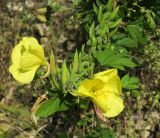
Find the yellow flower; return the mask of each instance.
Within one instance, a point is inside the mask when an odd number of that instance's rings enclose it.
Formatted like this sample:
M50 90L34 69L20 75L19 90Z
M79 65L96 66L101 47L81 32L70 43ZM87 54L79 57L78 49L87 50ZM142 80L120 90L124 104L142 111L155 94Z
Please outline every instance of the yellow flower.
M35 38L31 37L23 37L23 39L13 48L12 55L11 53L12 64L9 68L10 73L11 73L16 80L22 83L28 83L32 81L38 68L41 66L39 65L47 65L47 63L44 56L44 51L42 47Z
M93 79L91 80L87 79L82 82L79 87L77 91L76 95L82 97L87 97L91 98L94 103L102 110L104 116L109 117L113 117L118 115L123 109L124 108L123 101L120 97L121 95L121 82L119 76L117 75L117 71L116 69L113 69L105 71L95 74Z

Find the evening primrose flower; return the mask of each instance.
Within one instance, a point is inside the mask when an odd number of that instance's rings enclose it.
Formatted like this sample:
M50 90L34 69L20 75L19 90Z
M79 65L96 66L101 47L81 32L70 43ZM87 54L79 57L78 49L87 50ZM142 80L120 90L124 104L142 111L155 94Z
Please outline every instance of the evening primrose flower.
M79 87L76 93L77 96L84 97L88 97L100 108L103 113L104 116L107 117L114 117L118 115L123 109L124 107L123 102L124 101L120 98L122 89L121 84L121 82L119 77L117 74L117 70L115 69L112 69L105 71L95 74L93 79L91 80L87 79L82 82Z
M23 39L13 48L11 56L12 64L9 68L9 71L16 80L22 83L30 83L33 79L38 68L42 65L42 66L46 66L47 65L47 61L45 59L43 47L41 46L35 38L31 37L23 37Z

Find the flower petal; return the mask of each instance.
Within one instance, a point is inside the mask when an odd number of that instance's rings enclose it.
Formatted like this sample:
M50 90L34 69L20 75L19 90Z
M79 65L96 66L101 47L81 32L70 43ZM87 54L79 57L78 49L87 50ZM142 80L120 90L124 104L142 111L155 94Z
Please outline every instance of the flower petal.
M81 82L81 84L78 89L76 93L77 96L84 97L92 97L93 96L91 91L89 90L91 90L90 85L89 86L88 84L89 88L88 86L87 88L87 84L91 83L90 82L90 80L86 80L88 79L84 80L85 81Z
M23 71L13 64L9 67L10 74L11 73L16 80L22 83L30 83L34 78L36 72L40 65L34 66L31 70L25 71Z
M121 113L122 112L124 108L123 101L119 96L113 95L111 96L109 96L107 103L109 108L104 114L104 116L109 117L114 117Z
M96 92L95 96L94 97L93 99L92 97L93 102L101 109L104 115L104 116L109 117L114 117L118 115L124 108L123 101L120 97L112 93L106 92Z
M122 93L122 86L121 81L118 75L116 76L112 78L111 77L109 81L105 83L105 85L102 90L102 91L106 91L117 94L117 95L121 95Z
M47 65L46 64L46 60L45 59L44 52L43 48L34 37L24 37L22 40L22 42L27 50L32 54L36 56L41 60L41 64Z
M20 62L21 54L21 50L22 48L20 44L18 44L13 48L11 56L12 62L15 66L19 66Z
M112 69L98 73L94 75L94 79L99 79L104 82L105 82L105 85L103 89L102 87L102 91L107 91L120 95L122 92L122 88L121 84L122 85L119 77L117 73L117 69Z
M94 74L94 79L99 79L103 81L104 82L108 82L109 80L117 75L117 69L112 69L104 71L103 71L96 74Z
M26 70L31 70L29 69L35 67L33 66L41 65L41 61L42 63L41 59L40 59L36 56L32 54L27 51L23 52L23 53L21 57L20 65L21 69Z

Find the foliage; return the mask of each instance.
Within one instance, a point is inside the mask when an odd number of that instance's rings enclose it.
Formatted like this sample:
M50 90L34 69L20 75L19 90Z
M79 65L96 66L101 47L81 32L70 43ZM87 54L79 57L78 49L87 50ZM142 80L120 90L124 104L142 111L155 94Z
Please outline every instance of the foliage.
M117 53L115 52L117 51L108 49L104 51L96 51L94 54L95 57L102 66L108 66L120 69L120 70L124 70L124 67L130 67L132 68L136 66L137 65L133 62L132 62L131 58L127 57L129 56L123 53Z
M130 77L127 75L125 75L122 79L122 87L126 89L132 89L130 90L135 89L139 88L138 87L137 82L138 84L138 79L134 77Z

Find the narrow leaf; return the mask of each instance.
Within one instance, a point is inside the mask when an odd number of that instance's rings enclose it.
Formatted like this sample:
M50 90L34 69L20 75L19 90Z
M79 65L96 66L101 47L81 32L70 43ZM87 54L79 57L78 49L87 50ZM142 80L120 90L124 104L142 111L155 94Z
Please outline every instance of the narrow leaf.
M55 75L56 73L56 68L54 55L52 50L51 49L50 62L50 71L52 75Z
M112 22L110 23L108 27L110 28L114 28L118 26L121 22L121 18L117 20L118 21Z
M116 17L119 10L119 7L116 7L116 10L115 8L109 17L109 20L111 20L115 18Z
M107 6L107 11L111 12L112 10L112 5L113 7L112 3L113 5L113 0L109 0L106 6Z
M64 61L62 67L62 83L64 86L67 82L68 70L68 69L66 65L66 61Z
M78 69L78 61L79 63L78 58L78 53L76 49L76 52L74 56L73 67L73 72L76 73Z

